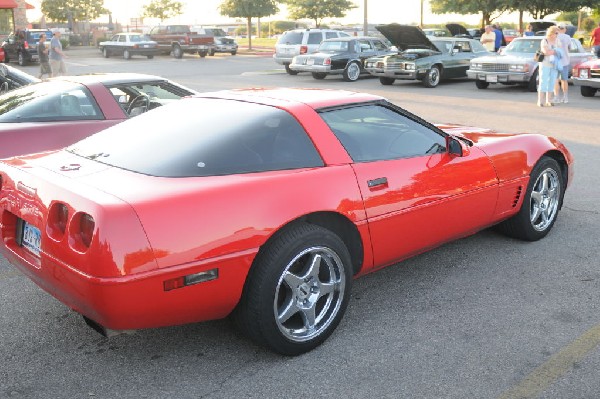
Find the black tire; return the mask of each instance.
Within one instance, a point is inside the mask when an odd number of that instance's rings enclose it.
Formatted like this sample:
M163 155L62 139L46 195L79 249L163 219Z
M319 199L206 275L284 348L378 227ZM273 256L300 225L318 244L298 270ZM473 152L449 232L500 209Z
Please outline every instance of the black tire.
M584 97L594 97L597 91L597 89L589 86L580 86L581 94Z
M357 81L360 76L361 72L361 67L359 63L355 61L349 63L346 67L343 72L343 80L348 82L352 82Z
M291 75L297 75L298 73L298 71L295 71L291 69L290 68L289 64L284 64L285 69L288 74Z
M174 58L179 59L181 59L183 56L183 52L180 46L178 45L174 45L172 48L172 53Z
M312 75L314 79L320 80L324 79L327 75L326 73L318 72L312 72Z
M382 85L394 85L392 84L396 81L395 80L394 78L386 77L379 77L379 80Z
M154 57L154 55L147 55L147 59L153 59Z
M127 60L131 59L131 54L129 50L125 49L123 53L123 58Z
M261 249L254 262L246 281L240 302L232 315L233 320L239 329L255 341L280 354L294 356L310 351L325 341L335 329L342 318L348 303L352 283L351 262L349 252L340 238L332 232L322 227L305 223L300 223L285 229L278 233Z
M110 54L108 49L107 48L103 48L103 57L105 58L109 58Z
M24 55L22 51L19 51L17 55L18 56L17 61L19 66L26 66L27 64L27 62Z
M475 83L477 88L480 89L487 89L489 86L489 82L488 82L481 80L476 80Z
M213 50L212 49L209 53L209 56L214 56L215 55L215 51Z
M537 163L530 174L530 178L521 208L517 214L498 225L498 229L504 234L516 238L528 241L536 241L546 236L555 222L563 201L565 185L561 171L557 161L544 155Z
M204 51L199 51L199 53L198 53L201 58L205 58L206 57L208 53ZM215 54L210 54L213 55Z
M535 92L537 91L538 83L538 76L539 68L537 68L532 75L527 85L528 91L531 92Z
M441 71L439 66L437 65L433 65L427 72L425 76L422 81L424 86L428 88L435 88L440 83L441 79Z
M234 56L238 53L236 51L232 51L231 54L233 56Z

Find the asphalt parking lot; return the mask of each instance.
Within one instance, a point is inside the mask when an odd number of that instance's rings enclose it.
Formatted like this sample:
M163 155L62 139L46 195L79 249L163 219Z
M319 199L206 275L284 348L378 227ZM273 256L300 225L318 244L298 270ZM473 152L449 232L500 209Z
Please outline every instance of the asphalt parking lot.
M597 205L600 198L600 129L597 122L600 96L584 99L572 85L569 104L548 108L535 108L535 94L517 87L499 86L480 91L468 80L444 83L432 90L413 82L400 82L384 87L375 79L364 78L349 84L335 76L318 82L307 74L290 76L266 54L206 57L190 56L178 60L165 56L148 59L103 58L95 48L69 49L68 65L70 73L115 72L137 72L161 75L200 91L250 87L292 86L355 90L381 95L432 122L453 122L505 131L542 133L560 138L576 156L576 174L554 228L546 238L533 244L517 241L488 230L441 247L355 281L348 311L332 338L316 350L295 358L281 357L251 343L232 328L227 320L135 332L106 339L87 327L81 318L28 280L2 258L0 262L0 398L301 398L305 397L358 398L596 398L600 390L597 371L600 367L600 264L597 252L600 234L600 212ZM36 74L37 66L27 66L23 70Z

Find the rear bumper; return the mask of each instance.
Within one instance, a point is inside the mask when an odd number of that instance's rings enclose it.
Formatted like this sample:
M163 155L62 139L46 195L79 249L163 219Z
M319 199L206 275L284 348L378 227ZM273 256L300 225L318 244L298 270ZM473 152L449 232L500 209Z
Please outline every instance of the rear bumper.
M583 86L590 87L598 89L600 89L600 79L593 78L589 79L572 78L571 80L574 85L577 86Z
M73 268L42 252L39 259L12 241L1 246L2 254L22 272L43 289L71 308L104 327L113 330L130 330L191 323L222 318L228 315L238 303L245 280L256 251L249 251L208 260L130 275L108 278L91 276ZM171 279L218 268L218 279L167 291L164 290L164 281Z

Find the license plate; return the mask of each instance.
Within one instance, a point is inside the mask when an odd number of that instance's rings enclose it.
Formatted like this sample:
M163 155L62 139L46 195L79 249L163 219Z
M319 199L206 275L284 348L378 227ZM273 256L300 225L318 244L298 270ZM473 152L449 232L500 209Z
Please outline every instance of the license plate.
M149 48L150 46L146 44L142 46L145 48Z
M39 229L31 225L24 221L23 236L22 245L31 252L37 256L41 255L40 254L41 238L41 234Z
M307 59L306 64L307 65L314 65L314 61L315 63L314 59Z
M495 83L498 82L498 76L496 75L490 75L486 76L486 81L491 83Z

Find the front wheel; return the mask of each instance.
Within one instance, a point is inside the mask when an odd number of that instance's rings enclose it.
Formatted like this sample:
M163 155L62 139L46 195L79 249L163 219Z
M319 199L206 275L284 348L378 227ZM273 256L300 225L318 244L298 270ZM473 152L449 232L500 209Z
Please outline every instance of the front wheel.
M536 92L537 90L538 85L539 81L539 73L538 75L539 68L534 71L527 85L528 91L531 92Z
M233 56L235 56L237 53L237 51L232 51L231 54Z
M394 78L386 77L379 77L379 80L382 85L392 85L395 81L395 79Z
M301 223L282 231L261 249L248 276L239 305L232 316L239 328L254 340L281 354L288 355L298 355L314 349L328 338L336 328L342 318L348 303L352 281L350 254L342 240L330 230L314 225Z
M326 73L316 72L312 72L312 75L314 79L320 80L324 79L327 75Z
M290 68L289 64L284 64L285 69L288 74L291 75L297 75L298 73L298 71L295 71Z
M154 57L154 55L147 55L147 59L153 59Z
M215 51L213 50L212 50L208 53L210 57L211 56L214 56L215 55Z
M581 86L580 88L581 94L582 96L587 97L593 97L597 91L597 89L589 86Z
M348 64L344 70L343 74L343 78L345 81L352 82L356 81L359 77L361 72L361 68L358 62L352 62Z
M105 58L109 58L110 54L109 55L109 50L106 48L104 48L103 51L103 57Z
M131 54L129 50L124 50L123 54L123 58L127 60L131 59Z
M563 200L565 186L559 164L552 158L543 156L533 168L520 211L514 216L498 225L499 230L506 235L528 241L536 241L546 236L555 222Z
M422 82L425 87L429 88L433 88L437 86L440 82L441 78L441 74L439 66L435 65L431 67L431 68L426 74Z
M208 53L204 51L199 51L199 53L198 53L201 58L205 58L206 57ZM215 54L210 54L213 55Z
M477 88L480 89L487 89L489 87L489 83L485 81L481 80L476 80L475 83Z

